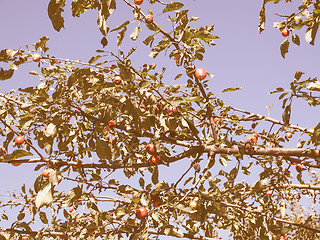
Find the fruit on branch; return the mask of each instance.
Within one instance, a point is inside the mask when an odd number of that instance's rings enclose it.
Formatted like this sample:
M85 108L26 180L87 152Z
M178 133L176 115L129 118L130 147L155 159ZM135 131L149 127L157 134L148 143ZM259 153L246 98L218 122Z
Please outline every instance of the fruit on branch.
M250 141L249 143L248 140L245 144L245 148L248 150L251 150L252 149L252 145Z
M34 55L33 53L32 60L35 62L39 62L41 58L41 55L37 53L35 53Z
M158 206L162 205L162 201L160 197L159 197L155 199L154 198L153 203L154 207L160 207Z
M253 135L254 137L258 139L258 133L254 132Z
M146 208L142 207L136 210L136 218L140 219L140 220L144 219L147 215L148 214L148 210Z
M207 75L207 73L205 69L203 68L198 68L195 72L195 77L199 80L203 80Z
M23 136L17 136L14 140L15 143L20 145L24 143L25 139Z
M134 3L137 5L141 5L143 2L143 0L134 0Z
M216 124L219 124L220 120L220 118L216 118L218 117L214 118L213 122Z
M151 15L146 15L145 17L145 21L148 25L149 24L153 23L153 16Z
M14 162L10 164L14 165L12 166L18 166L22 164L18 162Z
M168 107L167 112L169 116L175 116L178 112L178 110L176 106L172 105Z
M62 180L62 176L61 175L57 175L58 183L59 184Z
M299 201L301 199L301 195L299 194L297 194L296 197Z
M115 76L113 80L113 83L117 85L121 84L122 80L123 79L119 76Z
M286 135L287 138L291 138L292 137L292 133L290 132L289 131Z
M115 136L111 136L110 138L109 136L109 143L114 144L118 143L117 142L117 138Z
M301 172L304 170L305 170L303 166L301 164L297 164L295 168L296 168L296 171L300 173Z
M284 37L288 37L289 35L289 30L288 29L284 29L282 32L282 36Z
M198 201L194 200L192 200L189 204L189 206L193 209L197 209L198 207Z
M69 209L69 212L73 212L74 210L73 206L72 208L71 206Z
M272 190L268 190L267 193L268 196L270 196L274 193L273 192Z
M48 169L44 169L42 172L42 176L44 176L46 178L50 177L51 174L54 170L50 168L46 168Z
M150 162L156 165L158 165L161 161L161 159L159 155L152 155L150 158Z
M157 150L155 145L153 144L149 144L146 146L146 150L149 154L154 155L156 154Z
M112 120L108 122L108 126L111 127L115 127L117 123L114 121Z

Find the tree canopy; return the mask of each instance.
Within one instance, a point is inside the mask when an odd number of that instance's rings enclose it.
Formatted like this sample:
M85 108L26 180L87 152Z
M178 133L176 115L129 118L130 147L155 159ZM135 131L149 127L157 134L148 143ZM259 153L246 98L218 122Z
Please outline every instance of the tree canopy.
M50 39L44 36L32 46L16 49L3 49L0 53L0 81L10 81L23 65L32 63L34 69L28 73L39 79L40 84L13 90L7 93L0 93L0 163L21 167L32 163L38 175L32 187L21 186L21 190L4 195L0 203L0 239L159 239L163 237L212 240L227 236L233 239L319 239L320 228L318 191L319 186L320 150L316 149L320 142L320 123L311 128L292 123L291 116L296 98L312 106L319 106L320 82L314 77L307 77L298 69L288 86L280 86L270 93L278 95L283 110L282 119L277 119L227 104L220 93L211 90L210 81L213 76L210 69L204 69L201 65L208 47L215 46L218 38L214 33L214 25L198 26L198 17L192 17L192 9L186 9L183 1L155 0L74 0L70 4L64 0L49 0L48 15L54 29L59 32L65 27L63 13L66 7L71 7L72 17L80 17L87 11L97 11L97 25L101 34L101 46L88 62L61 58L50 53ZM299 33L304 34L306 43L314 45L320 19L320 2L303 0L297 10L289 14L276 13L282 21L273 24L286 40L279 44L281 57L285 58L291 44L300 45ZM260 9L258 32L263 33L268 18L266 11L271 2L290 4L290 0L264 0ZM163 181L158 173L174 165L177 174L172 181ZM154 59L154 63L146 63L137 67L131 57L135 56ZM174 74L175 83L166 77L166 70L175 65L180 71ZM114 23L117 27L111 29L109 25L113 14L123 14L122 21ZM232 93L242 88L237 86L225 88L221 93ZM144 45L150 50L146 55L132 43ZM140 32L147 32L147 37L139 39ZM116 39L109 39L110 33L117 33ZM117 47L115 51L110 50L112 44ZM130 50L123 51L123 44ZM289 142L295 141L295 149ZM170 21L161 21L160 16ZM246 181L253 177L255 182ZM128 17L124 12L133 14ZM130 35L126 32L132 28Z

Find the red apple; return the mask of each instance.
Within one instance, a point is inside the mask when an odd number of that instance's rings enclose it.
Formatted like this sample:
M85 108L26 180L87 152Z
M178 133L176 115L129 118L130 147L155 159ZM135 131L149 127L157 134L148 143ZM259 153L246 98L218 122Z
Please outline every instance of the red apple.
M153 23L153 16L151 15L146 15L145 18L145 22L148 24Z
M290 132L289 132L286 134L287 138L291 138L292 137L292 133Z
M143 0L134 0L134 3L137 5L141 5L143 2Z
M302 165L301 164L297 164L296 167L295 167L297 172L302 172L304 169Z
M258 133L254 132L253 135L254 137L258 139Z
M270 196L274 193L273 192L272 190L268 190L267 193L268 196Z
M12 162L14 163L10 163L14 166L18 166L22 164L20 163L16 162L18 163Z
M205 69L203 68L198 68L195 72L195 77L199 80L203 80L207 75L207 73Z
M112 120L108 122L108 126L111 127L115 127L116 126L116 122Z
M62 180L62 176L61 175L57 175L58 183L59 184Z
M42 175L46 178L50 177L51 173L55 170L49 168L48 169L44 169L42 172Z
M215 124L218 124L220 122L220 118L214 118L214 120L213 120Z
M113 80L113 83L117 84L117 85L121 84L122 80L123 79L119 76L115 76Z
M198 207L198 202L194 200L192 200L189 204L190 207L194 209L197 209Z
M153 144L149 144L146 146L146 150L149 154L154 155L156 154L157 150L156 151L156 146Z
M25 140L26 139L22 136L17 136L14 141L16 144L23 144Z
M175 116L176 115L178 111L177 107L173 105L174 106L169 106L169 108L167 110L168 115L171 116Z
M150 163L151 162L156 165L158 165L161 161L161 159L159 155L152 155L150 159Z
M146 208L142 207L136 210L136 218L140 219L140 220L144 219L147 215L148 214L148 210Z
M288 37L289 35L289 30L288 29L284 29L282 32L282 36L284 37Z
M41 58L41 55L37 53L35 53L34 55L33 53L32 60L35 62L39 62Z

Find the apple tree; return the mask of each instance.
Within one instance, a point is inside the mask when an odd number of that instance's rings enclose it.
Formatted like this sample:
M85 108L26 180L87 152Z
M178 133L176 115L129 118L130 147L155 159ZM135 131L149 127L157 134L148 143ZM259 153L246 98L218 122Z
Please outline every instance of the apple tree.
M49 37L43 37L31 47L16 49L3 49L0 54L0 79L9 81L22 64L35 64L30 74L39 78L41 84L0 94L0 163L22 167L32 163L38 176L30 189L23 184L19 193L13 192L0 203L1 216L0 223L10 222L9 227L0 227L0 239L158 239L162 237L212 240L220 237L223 229L234 239L319 239L320 226L317 191L320 190L318 173L320 152L317 147L320 143L320 123L309 129L291 122L292 103L296 99L302 100L313 106L319 105L320 82L315 78L305 78L303 72L297 71L287 90L281 85L272 92L279 95L283 110L282 119L276 119L229 105L209 87L211 70L200 67L207 47L214 46L217 38L213 33L214 26L193 27L199 18L191 16L193 11L184 8L183 1L147 0L152 8L145 11L143 0L78 0L71 3L72 16L79 17L86 11L98 10L97 24L100 31L102 48L87 62L56 57L50 51ZM286 38L280 47L281 55L287 54L290 42L300 45L299 32L306 27L305 39L308 43L314 44L319 24L320 5L318 1L303 0L297 11L288 16L278 14L284 21L274 24L281 31L287 29ZM48 4L48 14L54 29L59 32L64 26L63 12L66 6L65 0L51 0ZM122 9L116 9L119 4L131 10L132 15L112 29L107 25L111 14L121 14ZM181 162L171 182L162 180L158 172ZM267 2L279 3L280 0L264 0L260 13L260 33L265 28ZM153 57L156 63L137 66L130 60L136 53L142 58ZM166 77L166 69L174 64L179 70L173 77L182 83L173 85ZM122 51L122 43L129 45L135 43L143 44L149 48L147 55L133 47L128 51ZM166 27L158 23L154 11L170 20ZM300 136L295 140L297 148L288 148L288 142L294 136ZM247 181L253 171L257 177L252 184ZM142 31L148 31L148 36L142 40L138 37ZM109 32L117 32L117 39L109 39ZM114 44L119 51L108 51L108 46ZM232 92L240 89L227 87L223 92ZM127 29L133 25L135 30L127 36Z

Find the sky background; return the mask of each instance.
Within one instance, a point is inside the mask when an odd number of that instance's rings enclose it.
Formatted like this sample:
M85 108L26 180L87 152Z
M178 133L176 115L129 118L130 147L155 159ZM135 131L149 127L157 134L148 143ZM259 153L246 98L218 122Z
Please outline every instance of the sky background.
M319 37L315 42L315 46L308 45L304 39L304 29L297 32L301 41L301 46L290 44L289 52L284 60L280 54L280 45L284 38L279 30L273 27L273 22L283 20L273 13L287 14L294 11L298 5L293 3L268 4L266 30L260 35L258 31L258 18L262 1L242 0L184 0L185 8L190 8L189 15L201 18L191 26L210 25L215 24L213 35L221 37L216 41L217 45L213 47L208 47L203 62L197 62L195 66L204 68L214 75L209 84L211 92L218 93L225 88L242 86L242 90L235 93L226 93L220 96L227 104L256 113L267 115L266 105L274 104L270 113L271 117L281 120L282 110L276 94L271 95L268 93L278 87L288 88L296 71L300 70L306 73L304 78L311 77L319 77ZM67 58L75 60L87 61L96 54L96 49L102 49L100 42L102 36L97 26L97 11L90 11L82 14L80 18L73 18L70 9L70 1L66 1L66 7L63 15L65 19L65 28L58 32L54 30L47 14L48 1L38 0L0 0L1 13L0 18L0 48L26 49L25 44L31 46L43 36L50 37L48 44L49 50L48 54L61 58ZM34 180L41 172L33 172L34 165L14 167L8 164L1 164L0 173L0 193L15 190L20 190L22 183L32 184ZM143 30L137 42L127 41L122 50L126 52L131 46L138 46L138 53L133 54L131 59L134 66L138 67L145 63L151 63L156 61L161 69L162 64L167 65L168 79L166 83L172 82L169 76L173 77L183 71L170 62L169 66L161 56L155 60L148 57L149 50L139 43L151 32L141 24ZM28 74L30 70L38 70L36 63L25 64L16 71L12 79L0 83L0 92L4 93L18 87L22 88L39 84L39 80ZM295 100L291 123L309 128L317 124L320 115L318 108L310 107L302 101ZM126 21L125 16L133 19L130 8L118 1L119 5L107 23L111 29ZM167 26L166 15L157 15L159 11L156 6L145 3L141 7L144 12L151 8L155 15L154 19L162 25L165 30L170 30ZM117 51L115 46L116 34L110 34L109 44L105 49L111 51ZM160 177L167 178L175 174L174 169L166 168L165 174L160 172ZM127 40L133 28L139 23L133 23L126 34Z

